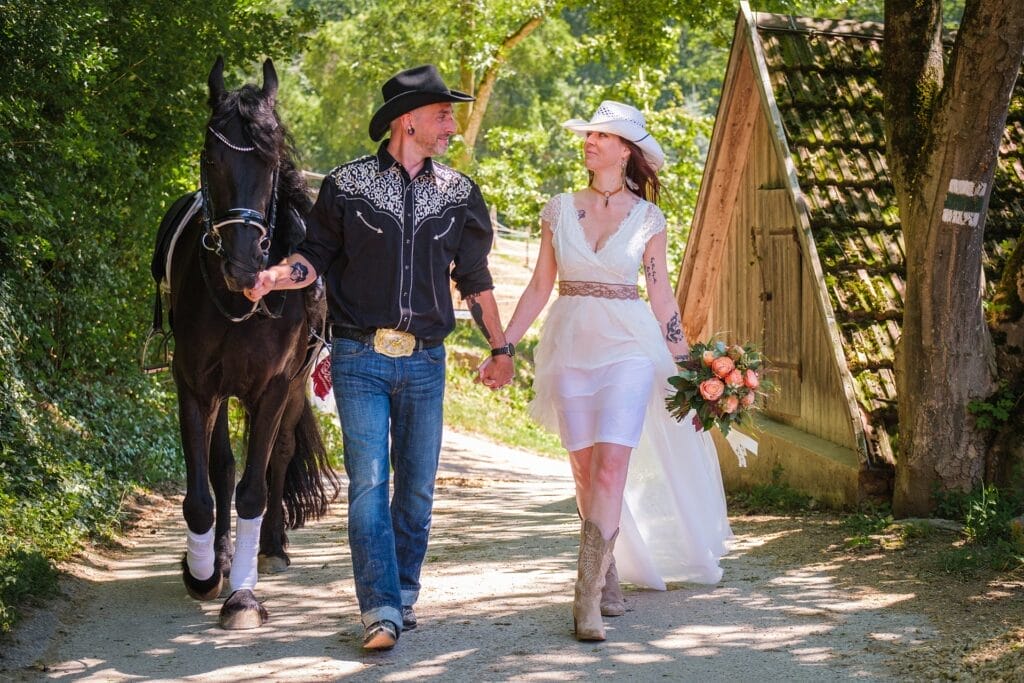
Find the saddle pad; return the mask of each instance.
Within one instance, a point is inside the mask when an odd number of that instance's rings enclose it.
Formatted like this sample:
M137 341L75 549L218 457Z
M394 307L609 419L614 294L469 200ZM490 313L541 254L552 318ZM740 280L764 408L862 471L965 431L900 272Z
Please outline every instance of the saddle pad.
M151 272L154 279L164 291L168 291L171 273L171 261L176 242L184 228L193 218L202 205L202 199L200 190L178 198L164 216L158 229L154 254L151 266Z

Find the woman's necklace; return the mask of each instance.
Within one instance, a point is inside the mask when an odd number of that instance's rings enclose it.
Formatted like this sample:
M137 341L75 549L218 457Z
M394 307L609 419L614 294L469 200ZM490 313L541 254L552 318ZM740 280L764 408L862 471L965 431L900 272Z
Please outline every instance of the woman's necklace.
M614 190L610 191L606 191L600 190L596 188L592 185L588 185L589 189L601 195L603 195L604 199L604 204L606 208L608 206L610 197L623 190L624 185L620 185L620 187Z

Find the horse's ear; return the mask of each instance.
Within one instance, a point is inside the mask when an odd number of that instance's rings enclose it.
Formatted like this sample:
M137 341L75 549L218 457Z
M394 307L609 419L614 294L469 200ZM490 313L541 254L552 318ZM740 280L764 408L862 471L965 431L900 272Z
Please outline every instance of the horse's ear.
M271 59L267 58L263 65L263 81L262 92L266 98L273 102L276 101L276 95L278 88L278 78Z
M208 79L209 93L209 103L211 108L216 106L220 101L224 95L224 80L223 76L224 62L222 56L218 56L212 68Z

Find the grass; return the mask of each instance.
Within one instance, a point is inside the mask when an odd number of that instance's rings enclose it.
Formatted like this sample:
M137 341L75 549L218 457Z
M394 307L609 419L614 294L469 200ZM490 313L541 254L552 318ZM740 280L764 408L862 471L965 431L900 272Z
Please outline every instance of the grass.
M550 456L561 457L565 455L558 438L535 423L528 415L528 405L533 397L533 352L536 345L536 337L528 337L517 346L515 382L504 389L493 391L473 382L477 366L489 354L489 347L473 324L468 322L460 322L446 343L448 351L448 368L445 404L445 424L455 430L475 433L507 446L524 449Z
M798 491L782 480L782 476L784 471L781 465L777 465L772 471L770 483L754 485L745 490L736 492L730 496L730 507L734 506L749 514L753 514L773 512L797 512L809 510L811 502L811 497Z

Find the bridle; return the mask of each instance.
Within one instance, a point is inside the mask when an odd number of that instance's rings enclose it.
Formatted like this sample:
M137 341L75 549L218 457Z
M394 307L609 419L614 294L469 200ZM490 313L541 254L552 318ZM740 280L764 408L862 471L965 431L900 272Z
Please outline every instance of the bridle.
M262 253L261 269L266 268L275 227L279 172L279 163L274 166L271 199L267 216L257 210L249 208L232 208L220 214L215 214L207 176L207 159L205 145L200 160L200 186L202 209L203 230L200 241L203 248L230 263L241 265L224 252L220 229L228 225L239 224L245 227L253 226L259 230L259 242ZM221 313L231 322L243 322L259 311L273 318L280 317L280 312L274 314L267 308L264 298L254 304L244 316L235 316L228 312L218 299L211 287L204 259L200 258L201 271L214 302ZM220 141L232 150L242 153L254 152L256 148L252 146L241 146L233 143L211 125L207 129Z

